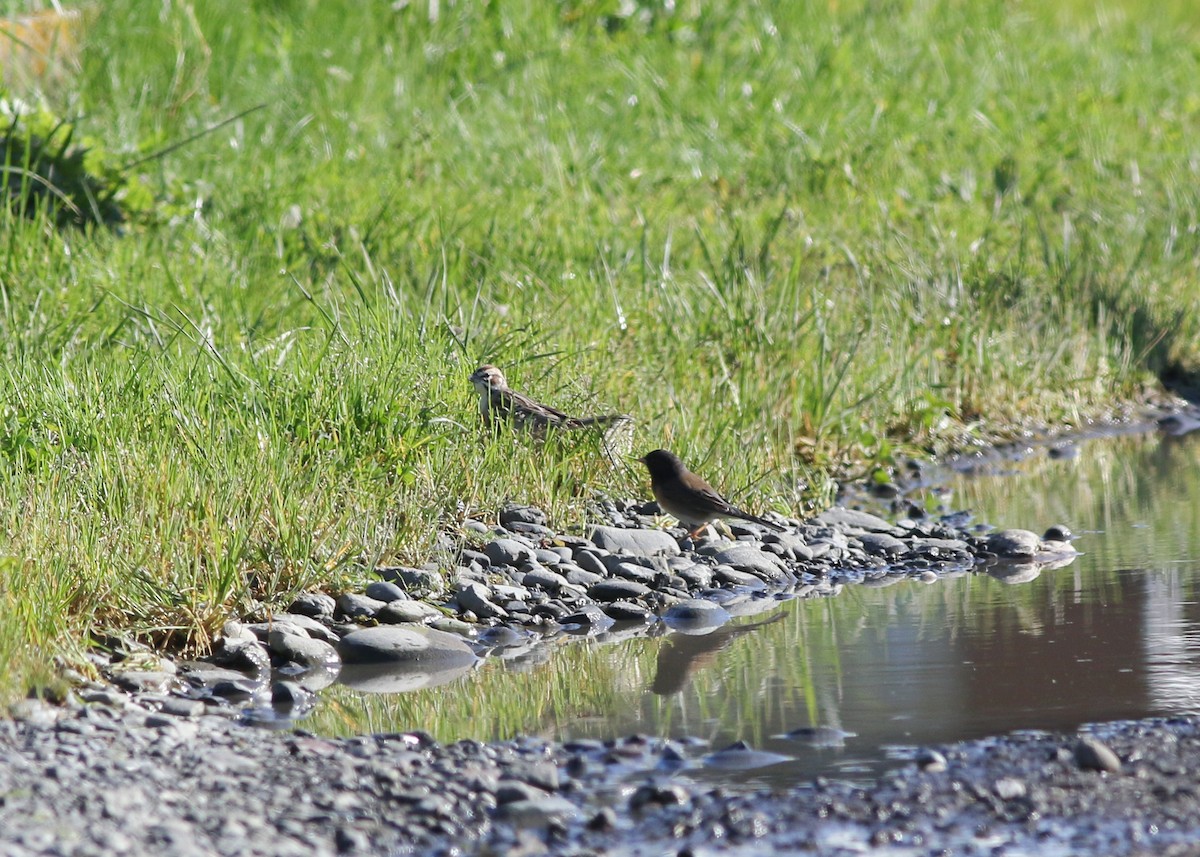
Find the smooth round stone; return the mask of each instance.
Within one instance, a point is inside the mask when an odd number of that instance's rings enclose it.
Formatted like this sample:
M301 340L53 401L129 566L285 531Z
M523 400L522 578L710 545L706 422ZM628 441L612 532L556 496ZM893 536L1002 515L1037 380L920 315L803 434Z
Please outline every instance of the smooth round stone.
M420 623L443 615L439 610L420 601L405 600L389 602L374 617L381 623L387 624Z
M500 524L506 528L516 524L529 524L543 526L547 524L547 515L543 510L531 506L509 505L502 510L499 516Z
M610 602L633 599L644 597L651 592L650 588L641 583L634 581L619 579L601 581L590 587L587 593L589 597L598 602Z
M490 533L491 529L486 523L472 519L464 522L463 526L466 531L472 533L479 535L485 535Z
M678 544L670 534L662 530L619 528L603 526L596 526L589 534L589 539L599 547L611 552L623 552L631 554L647 556L660 555L677 555L681 552Z
M663 615L663 620L671 629L683 634L698 635L710 633L730 620L732 615L719 605L705 599L690 599L671 606Z
M922 748L917 754L915 761L918 767L923 771L930 773L938 773L946 770L948 765L946 758L939 751L927 748Z
M574 562L578 564L579 568L586 573L596 575L596 581L608 575L608 570L604 563L601 555L589 550L584 549L575 551L573 555Z
M505 618L508 614L506 610L492 601L492 593L487 587L480 583L471 581L460 587L456 597L459 604L463 609L472 611L477 616L481 618Z
M329 595L322 593L305 593L296 598L289 606L287 612L327 621L332 620L336 604L335 600Z
M989 534L985 541L985 546L988 551L1002 557L1032 557L1040 549L1041 541L1037 535L1030 531L1021 529L1006 529Z
M648 609L634 602L626 601L614 601L603 605L602 610L610 617L616 621L627 622L631 621L640 622L648 621L653 615Z
M732 566L740 571L753 573L772 580L778 577L786 567L779 558L762 550L752 544L735 544L730 546L719 546L701 548L701 553L712 557L719 564Z
M901 540L885 533L865 533L858 537L864 551L870 555L891 558L899 556L907 552L908 546Z
M843 530L855 530L867 532L890 532L894 527L885 520L873 514L841 507L835 507L820 514L814 519L817 523Z
M613 625L614 621L596 606L588 605L581 610L564 616L559 620L564 629L569 630L575 629L596 632L605 630Z
M1122 768L1122 764L1118 756L1108 747L1096 738L1089 736L1084 736L1074 747L1073 754L1075 762L1081 769L1086 770L1114 773L1119 773Z
M741 586L752 589L761 589L766 587L762 579L753 574L736 569L728 565L719 565L715 570L714 576L716 580L728 585Z
M658 575L655 571L635 563L629 562L618 562L613 564L611 571L617 577L627 580L631 580L649 586L653 585Z
M563 585L568 582L565 577L544 567L539 566L525 573L521 579L522 585L526 587L538 587L551 594L557 593Z
M344 664L391 664L408 663L429 666L443 665L474 664L476 658L474 652L462 637L419 625L381 625L355 631L343 637L337 648Z
M263 642L267 642L270 632L275 629L282 628L289 628L295 633L311 636L315 639L321 639L331 643L336 641L337 637L326 625L319 621L309 617L297 614L284 613L276 615L270 622L256 623L248 626Z
M407 600L409 596L401 587L391 581L375 581L365 587L365 596L387 604L399 600Z
M345 593L337 598L337 610L335 615L350 619L360 619L373 618L385 604L385 602L357 593Z
M249 639L223 637L218 640L211 655L206 659L210 662L222 667L255 674L270 671L270 655L252 634Z
M579 817L580 811L570 801L556 795L549 795L536 799L517 800L498 806L496 816L520 828L545 827L552 823L561 823L566 820Z
M682 579L691 590L704 589L711 585L713 577L713 568L699 563L693 563L689 566L675 569L675 574Z
M331 668L337 666L339 662L337 651L329 643L302 635L281 627L271 631L268 638L268 644L272 652L287 660L300 664L308 668Z
M517 565L524 561L531 561L536 559L534 549L513 539L501 538L488 543L484 548L484 552L494 565Z

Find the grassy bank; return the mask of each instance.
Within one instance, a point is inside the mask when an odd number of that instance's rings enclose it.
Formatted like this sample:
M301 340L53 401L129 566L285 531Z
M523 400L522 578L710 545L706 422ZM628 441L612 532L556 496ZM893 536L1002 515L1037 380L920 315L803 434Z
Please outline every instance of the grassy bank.
M233 125L136 169L174 214L115 233L64 231L2 213L0 443L0 659L9 665L8 694L50 674L53 653L78 653L92 628L125 628L154 639L202 642L227 616L317 585L337 586L361 576L364 562L425 557L437 530L511 499L547 506L559 526L579 525L594 493L647 494L637 468L612 468L587 437L541 447L479 435L466 376L483 359L505 366L514 385L575 411L614 409L637 415L636 449L670 446L751 507L793 509L822 502L832 467L888 457L898 444L931 445L988 422L1075 421L1137 394L1159 374L1185 375L1196 366L1200 99L1194 95L1200 33L1187 3L884 3L679 3L675 12L616 17L607 2L442 5L435 21L424 3L165 4L148 18L139 4L113 0L89 21L79 77L47 93L51 104L113 150L144 154L263 103Z

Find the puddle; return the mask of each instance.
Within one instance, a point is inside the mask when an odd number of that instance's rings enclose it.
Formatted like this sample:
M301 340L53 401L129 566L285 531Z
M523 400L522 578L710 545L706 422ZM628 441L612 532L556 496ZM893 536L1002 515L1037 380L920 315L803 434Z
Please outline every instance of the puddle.
M563 740L605 739L639 733L667 738L691 737L679 777L734 786L787 786L819 776L863 780L914 755L916 747L1019 730L1069 729L1086 722L1200 712L1200 433L1179 437L1152 435L1113 437L1081 444L1067 457L1045 448L986 475L956 476L929 503L973 511L977 520L1040 531L1053 522L1069 525L1083 554L1063 568L1002 574L968 573L927 583L903 579L887 587L848 586L836 597L759 603L760 612L710 630L683 622L652 637L612 638L611 642L562 642L488 659L464 678L407 693L357 693L343 685L326 690L302 728L330 735L423 729L442 741L506 739L524 733ZM752 749L722 755L717 752L740 739Z

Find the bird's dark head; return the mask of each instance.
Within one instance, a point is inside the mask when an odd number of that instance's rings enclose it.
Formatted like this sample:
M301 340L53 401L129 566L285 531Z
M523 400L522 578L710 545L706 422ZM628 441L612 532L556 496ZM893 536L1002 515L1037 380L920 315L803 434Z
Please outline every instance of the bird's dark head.
M652 478L665 477L682 474L686 469L679 457L666 449L655 449L639 459L647 468Z

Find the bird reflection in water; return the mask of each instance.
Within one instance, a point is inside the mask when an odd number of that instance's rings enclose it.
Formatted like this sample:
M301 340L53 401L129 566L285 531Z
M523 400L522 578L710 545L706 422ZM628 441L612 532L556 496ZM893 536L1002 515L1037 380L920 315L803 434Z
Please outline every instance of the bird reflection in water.
M694 673L711 665L718 654L737 638L782 619L786 612L781 611L763 620L736 626L725 625L702 635L674 632L664 640L658 651L656 661L656 673L649 689L655 694L666 696L682 691Z

